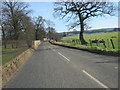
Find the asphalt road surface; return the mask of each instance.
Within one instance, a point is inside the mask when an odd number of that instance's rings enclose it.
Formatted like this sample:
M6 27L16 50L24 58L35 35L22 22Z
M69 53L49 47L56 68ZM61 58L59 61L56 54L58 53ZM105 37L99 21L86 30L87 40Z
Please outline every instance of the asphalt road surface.
M33 54L20 69L14 76L6 85L5 88L117 88L118 86L118 58L116 57L108 56L104 56L84 51L73 49L63 47L59 46L53 45L47 42L43 42Z

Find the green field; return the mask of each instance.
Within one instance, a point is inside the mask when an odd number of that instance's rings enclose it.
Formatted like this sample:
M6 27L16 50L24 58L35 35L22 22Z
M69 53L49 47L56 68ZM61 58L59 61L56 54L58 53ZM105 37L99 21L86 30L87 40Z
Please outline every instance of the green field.
M28 49L26 42L27 41L21 40L18 41L14 40L10 40L4 41L3 39L1 48L2 56L1 54L2 59L1 57L0 62L2 62L2 64L4 64L8 62L23 52ZM5 43L6 43L6 44L5 45Z
M27 49L25 48L2 48L2 64L4 64L15 57Z
M105 41L106 49L110 50L114 50L113 49L110 39L112 39L115 47L114 51L115 49L116 51L119 50L118 45L118 40L119 36L118 38L118 33L120 33L120 32L108 32L106 33L100 33L88 34L84 34L84 37L87 42L88 42L87 46L90 46L90 40L89 42L90 39L93 40L97 39L102 40L103 39ZM73 43L70 41L73 40L79 39L79 36L77 35L73 35L75 36L71 36L63 37L61 40L61 41L73 44ZM104 49L105 48L102 42L101 44L100 42L99 47ZM91 44L94 46L97 46L96 43ZM75 43L74 43L75 46L77 44Z

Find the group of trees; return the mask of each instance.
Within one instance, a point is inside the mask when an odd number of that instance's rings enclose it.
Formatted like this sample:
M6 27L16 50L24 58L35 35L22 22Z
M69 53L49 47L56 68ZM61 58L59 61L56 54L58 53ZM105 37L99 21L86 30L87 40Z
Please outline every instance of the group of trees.
M31 19L28 15L30 12L30 10L27 10L28 6L26 3L20 2L3 2L2 5L2 25L1 23L2 31L2 40L4 40L4 45L6 45L5 42L6 44L6 40L26 40L27 45L30 47L31 47L31 43L34 38L34 25ZM17 44L16 42L16 46L17 48Z
M1 25L2 31L2 38L4 41L7 40L26 40L29 47L31 46L32 39L33 40L42 40L46 37L50 39L59 40L60 40L61 36L55 31L54 24L52 21L48 20L46 20L41 16L36 17L32 18L29 15L30 12L31 14L31 10L28 10L28 6L26 3L22 2L15 2L17 1L12 2L8 1L10 2L3 2L2 5L2 21ZM83 35L84 29L87 24L87 20L92 17L107 15L114 15L115 7L113 3L111 2L107 2L97 1L99 0L92 2L87 1L83 2L79 2L72 0L68 0L70 1L55 2L54 13L55 16L63 18L67 17L68 21L72 20L71 21L73 22L69 24L70 27L68 28L72 29L76 27L76 26L80 26L80 34L79 38L82 44L86 44L87 43L84 38ZM46 27L45 28L45 23L48 26Z
M48 27L47 30L47 38L51 40L59 41L61 38L63 36L55 31L55 28L52 27Z
M34 17L35 31L35 39L37 40L41 39L39 40L43 40L43 39L46 35L44 23L45 23L45 18L44 20L42 16L37 16L39 17Z
M4 41L4 45L6 45L6 42L9 40L26 40L26 42L29 48L30 47L31 47L33 39L34 40L42 40L46 37L50 38L51 39L56 39L55 34L58 34L55 31L55 30L51 25L53 22L49 20L46 20L41 16L36 17L32 18L29 16L29 13L31 13L31 10L28 10L29 5L23 2L18 2L16 1L12 2L8 1L10 2L3 2L2 5L2 16L1 21L2 21L1 25L2 31L2 40ZM46 23L48 25L47 29L44 24ZM17 48L17 44L16 42L16 46Z
M54 29L55 24L51 21L49 20L47 20L45 21L47 26L46 31L47 35L46 33L47 38L51 39L49 40L54 40L59 41L61 39L62 35L56 32L55 27Z

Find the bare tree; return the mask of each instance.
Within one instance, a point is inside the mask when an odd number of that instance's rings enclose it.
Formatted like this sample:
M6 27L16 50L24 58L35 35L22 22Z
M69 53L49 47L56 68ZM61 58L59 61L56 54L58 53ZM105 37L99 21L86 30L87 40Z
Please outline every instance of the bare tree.
M2 3L2 7L3 11L2 14L3 12L3 21L7 24L3 26L10 25L8 26L12 28L9 29L12 29L10 30L14 32L14 38L12 39L17 40L18 40L19 36L19 31L21 30L20 23L23 13L26 15L31 11L25 9L29 8L28 7L28 5L23 2L19 2L15 1L14 2L8 1L9 2L6 1Z
M37 16L39 17L34 17L34 21L33 19L35 26L35 32L36 40L40 39L44 39L43 38L45 34L44 26L45 18L44 20L42 16Z
M47 33L47 38L52 39L52 35L55 31L54 25L55 26L54 22L50 20L45 20L45 22L47 25L46 31Z
M34 25L31 19L32 18L23 14L23 18L22 16L21 21L20 23L22 31L21 29L19 39L26 40L28 47L31 47L32 46L32 42L35 38L35 32ZM20 38L20 36L21 36L21 37Z
M45 24L46 23L48 27L54 27L55 25L53 21L49 20L45 20Z
M62 35L56 32L55 28L51 27L47 27L49 28L46 28L48 32L47 33L47 37L51 40L60 41L60 40L62 36Z
M54 40L54 34L56 33L55 28L51 27L49 27L45 29L49 32L47 32L47 36L50 40Z
M110 2L103 2L100 0L99 0L92 2L88 1L82 2L78 2L74 0L71 0L68 2L69 1L55 2L54 13L55 16L63 18L66 17L68 18L68 21L72 19L71 18L75 20L71 21L75 23L72 23L71 27L70 27L71 29L77 27L75 26L80 26L80 33L79 38L81 42L81 44L87 44L87 43L84 38L83 36L84 28L86 24L86 20L90 19L89 18L98 16L111 15L111 16L114 15L115 8L114 3Z
M2 3L2 25L1 23L2 29L2 33L4 42L7 42L4 40L26 40L28 47L31 47L32 43L32 41L34 38L34 24L32 22L31 17L28 16L28 15L31 11L32 10L27 10L28 6L26 3L22 2L18 2L15 0L13 1L8 1L8 2L6 1ZM16 41L16 48L18 47L18 43Z

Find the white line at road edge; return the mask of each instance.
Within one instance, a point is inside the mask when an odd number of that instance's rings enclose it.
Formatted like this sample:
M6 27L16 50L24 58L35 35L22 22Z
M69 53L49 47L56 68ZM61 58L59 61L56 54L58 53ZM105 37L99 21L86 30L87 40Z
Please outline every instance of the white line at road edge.
M67 61L71 61L59 52L58 53L58 54L65 58Z
M108 89L106 90L112 90L109 88L98 80L88 73L84 70L82 70L83 72L96 82L104 88Z

